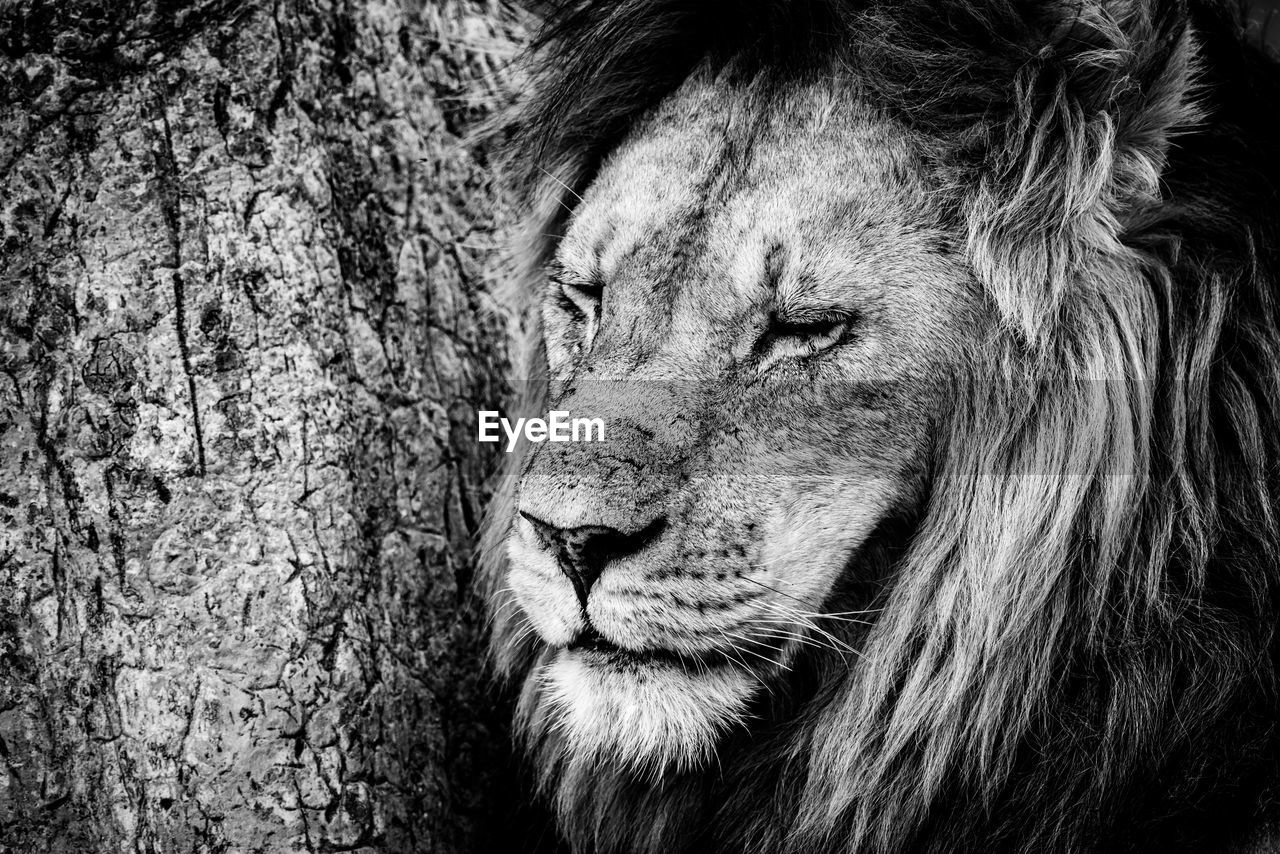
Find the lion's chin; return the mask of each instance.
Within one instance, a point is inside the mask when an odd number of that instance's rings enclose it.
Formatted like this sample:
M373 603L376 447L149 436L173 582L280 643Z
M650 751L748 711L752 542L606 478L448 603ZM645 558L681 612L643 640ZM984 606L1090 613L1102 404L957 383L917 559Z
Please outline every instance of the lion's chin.
M561 649L545 670L543 701L549 704L555 726L563 735L572 760L617 764L648 775L700 767L712 759L717 741L730 726L742 722L749 702L759 683L746 672L726 664L689 669L676 662L663 660L639 661L586 650Z

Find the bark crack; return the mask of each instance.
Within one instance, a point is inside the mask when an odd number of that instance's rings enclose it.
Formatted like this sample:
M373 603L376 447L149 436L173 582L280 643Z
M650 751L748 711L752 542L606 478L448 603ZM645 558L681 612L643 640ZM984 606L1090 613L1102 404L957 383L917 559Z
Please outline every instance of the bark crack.
M161 185L160 202L165 222L169 244L175 317L175 329L190 402L198 471L201 478L207 474L207 468L202 425L199 412L196 383L190 356L185 317L185 282L181 271L182 253L180 187L173 144L172 130L167 113L167 105L162 98L157 101L156 107L163 132L157 154L157 170Z

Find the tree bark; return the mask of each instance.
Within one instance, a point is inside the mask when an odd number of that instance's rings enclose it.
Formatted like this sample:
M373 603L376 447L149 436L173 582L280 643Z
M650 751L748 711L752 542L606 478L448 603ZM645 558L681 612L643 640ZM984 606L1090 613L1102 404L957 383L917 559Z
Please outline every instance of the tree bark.
M478 605L469 594L471 550L493 452L474 441L475 411L502 402L507 329L495 292L504 218L483 149L463 142L511 87L505 70L524 33L519 13L483 0L216 0L185 4L162 0L0 0L0 851L115 852L464 851L496 846L516 791L507 767L506 711L487 685Z

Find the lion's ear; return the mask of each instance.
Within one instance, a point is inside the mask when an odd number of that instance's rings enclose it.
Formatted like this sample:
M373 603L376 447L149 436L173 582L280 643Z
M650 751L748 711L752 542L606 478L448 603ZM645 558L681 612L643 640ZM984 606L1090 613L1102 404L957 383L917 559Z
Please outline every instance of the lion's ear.
M1200 119L1194 98L1195 58L1185 12L1179 3L1140 4L1109 0L1067 4L1061 19L1045 24L1048 39L1015 76L1009 113L990 134L986 160L965 201L970 261L1003 315L1032 345L1042 343L1052 330L1064 303L1076 290L1111 286L1115 265L1128 254L1123 241L1143 215L1160 202L1160 180L1172 136Z

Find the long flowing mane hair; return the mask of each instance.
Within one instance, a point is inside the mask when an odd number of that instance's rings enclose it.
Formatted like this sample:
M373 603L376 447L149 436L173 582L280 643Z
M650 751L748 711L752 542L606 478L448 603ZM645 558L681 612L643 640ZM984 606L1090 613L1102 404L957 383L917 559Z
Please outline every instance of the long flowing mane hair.
M934 141L948 216L1001 324L1000 339L971 371L940 434L928 497L911 531L884 554L893 578L855 668L815 658L797 672L788 703L724 745L716 768L653 782L599 767L590 779L564 776L553 738L533 745L566 835L578 850L961 851L1190 850L1254 816L1277 760L1277 596L1280 579L1280 315L1275 284L1280 251L1280 136L1271 127L1280 99L1278 67L1245 37L1237 10L1225 3L1127 0L574 0L546 6L531 94L511 125L512 175L531 224L522 259L531 277L549 255L564 220L606 155L643 114L700 69L734 67L741 77L779 86L836 68L876 107ZM483 548L494 618L493 651L501 669L519 683L545 654L503 592L503 553L516 477L508 477L491 507ZM544 366L531 313L525 407L540 408ZM526 680L525 705L536 704L536 680Z

